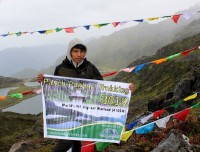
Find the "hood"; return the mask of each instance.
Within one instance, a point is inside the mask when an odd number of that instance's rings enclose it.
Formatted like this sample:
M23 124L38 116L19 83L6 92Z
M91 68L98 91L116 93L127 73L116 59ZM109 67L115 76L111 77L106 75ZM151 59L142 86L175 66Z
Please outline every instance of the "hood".
M86 45L83 43L84 42L79 39L77 38L74 39L73 39L69 42L67 52L67 57L69 61L71 61L71 57L70 52L72 48L73 47L78 44Z

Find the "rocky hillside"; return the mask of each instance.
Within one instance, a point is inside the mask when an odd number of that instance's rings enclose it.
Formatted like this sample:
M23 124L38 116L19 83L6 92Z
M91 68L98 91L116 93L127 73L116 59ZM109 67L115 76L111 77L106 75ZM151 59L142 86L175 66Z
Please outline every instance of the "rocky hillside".
M144 68L137 74L133 73L125 73L121 72L112 80L116 81L127 82L131 82L135 83L136 89L132 97L130 106L134 108L128 112L132 117L138 114L134 111L141 112L138 108L144 111L147 111L147 103L152 99L162 97L168 92L173 92L177 84L183 79L190 79L192 70L194 66L199 64L200 58L200 50L196 50L184 57L181 56L163 63L159 65L153 64L148 65ZM164 47L158 50L156 54L152 56L145 56L138 60L132 62L129 66L131 67L137 65L166 57L184 51L200 44L200 34L195 35L195 36L178 41ZM132 120L134 118L128 117ZM146 108L141 108L145 106Z

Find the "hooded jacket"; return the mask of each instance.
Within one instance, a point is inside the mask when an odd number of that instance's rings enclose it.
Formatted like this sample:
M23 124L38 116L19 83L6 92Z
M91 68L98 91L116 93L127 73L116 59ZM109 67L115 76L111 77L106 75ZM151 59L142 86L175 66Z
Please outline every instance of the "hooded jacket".
M80 44L84 45L82 41L78 39L72 39L74 40L70 41L67 52L67 54L66 58L61 64L57 66L55 70L54 75L59 76L72 77L77 78L94 79L99 80L103 80L103 78L97 68L85 58L81 64L76 68L75 67L71 59L71 50L75 45Z

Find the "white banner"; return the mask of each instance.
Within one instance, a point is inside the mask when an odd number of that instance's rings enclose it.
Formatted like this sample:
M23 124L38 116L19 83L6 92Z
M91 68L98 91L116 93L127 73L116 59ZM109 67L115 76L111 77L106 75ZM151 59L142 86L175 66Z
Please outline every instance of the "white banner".
M44 125L44 137L54 138L61 139L68 139L86 141L93 141L108 142L119 143L121 138L122 132L126 121L131 93L129 89L129 84L126 83L107 81L85 79L81 79L48 75L44 75L44 80L42 84L43 111Z

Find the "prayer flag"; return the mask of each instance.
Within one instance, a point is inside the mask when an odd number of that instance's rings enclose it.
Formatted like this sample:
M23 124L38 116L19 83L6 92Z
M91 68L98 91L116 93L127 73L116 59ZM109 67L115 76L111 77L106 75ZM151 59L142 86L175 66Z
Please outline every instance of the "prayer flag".
M178 53L167 57L166 59L168 60L181 55L181 53Z
M88 141L84 141L81 148L81 152L94 152L94 147L95 149L94 145L96 145L92 142Z
M23 98L23 97L22 93L15 93L17 94L12 94L8 95L9 97L18 98Z
M53 33L54 31L54 29L48 29L50 30L46 30L45 34Z
M42 34L46 33L46 30L37 31L40 32L38 33Z
M58 28L58 27L54 30L57 32L61 31L62 29L63 28Z
M151 21L156 20L160 19L158 18L160 17L156 17L152 18L148 18L147 20Z
M153 118L153 114L154 113L150 114L147 116L141 119L141 123L143 123L143 124L147 122L152 116Z
M170 107L174 107L175 109L179 107L179 105L184 101L182 100L179 101L172 105L170 105Z
M132 20L138 22L143 22L145 20L143 19L139 19L137 20Z
M135 69L135 73L138 74L138 72L148 63L142 63L144 64L137 65Z
M159 64L164 62L168 59L165 58L163 58L158 60L152 61L152 63Z
M85 29L89 30L90 26L91 25L86 25L82 27L87 28Z
M6 96L0 96L0 100L5 100L6 98Z
M184 19L188 19L192 16L191 15L190 13L186 13L182 15Z
M31 91L23 92L22 91L22 95L30 94L34 93L32 89Z
M183 99L183 101L186 101L194 99L197 97L197 93L196 93L192 95Z
M72 27L68 28L64 28L65 32L68 33L74 33L74 31Z
M148 124L144 126L142 126L142 127L135 130L136 134L145 134L151 132L153 130L155 122L154 124L154 122L149 124Z
M175 117L176 119L181 121L184 122L185 122L186 119L190 111L190 108L188 108L174 115L174 119Z
M133 133L134 131L135 130L131 130L129 131L123 132L121 139L121 140L126 142L130 137Z
M185 56L190 52L197 49L199 47L194 47L181 53L182 56Z
M173 15L172 18L175 23L177 23L181 14L177 14L179 15Z
M156 125L161 128L166 128L167 122L169 121L170 117L171 116L166 116L168 117L165 117L156 121Z
M15 33L17 36L19 36L23 33L20 32Z
M127 125L127 129L129 130L133 128L140 120L137 120Z
M111 144L113 143L103 142L99 142L95 144L98 151L102 151Z
M191 107L192 109L196 108L200 108L200 102L198 102L198 103L194 105Z
M155 112L154 113L154 119L158 119L161 114L164 113L165 110L163 109Z
M115 72L112 72L102 75L102 77L105 77L113 75L119 72L117 71L113 71Z
M40 89L32 91L37 94L41 94L42 93L42 89Z
M120 22L114 22L111 24L115 27L118 26Z
M134 67L122 69L120 71L128 72L132 72L135 68L135 65Z

